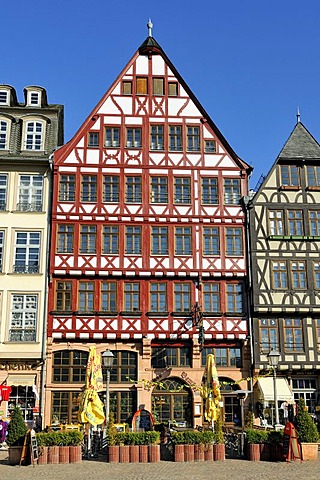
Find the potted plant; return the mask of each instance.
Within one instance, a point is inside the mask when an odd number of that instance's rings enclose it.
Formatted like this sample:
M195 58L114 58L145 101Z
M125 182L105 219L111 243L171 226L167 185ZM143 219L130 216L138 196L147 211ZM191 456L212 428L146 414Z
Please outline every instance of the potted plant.
M267 434L267 439L265 443L260 445L261 460L265 460L278 461L282 460L283 452L283 430L270 430Z
M214 460L213 449L213 443L215 439L215 435L213 431L211 430L205 430L201 432L202 440L202 441L204 445L204 460L207 461L212 461Z
M67 443L69 446L69 451L70 463L81 463L82 461L82 451L83 433L77 430L70 430L67 434L68 436Z
M297 432L298 440L301 446L302 460L318 460L318 445L319 435L318 430L312 418L309 414L305 403L304 398L300 397L298 405L298 410L294 422L295 427Z
M20 407L16 406L11 413L10 422L7 429L7 433L6 442L9 447L9 463L12 465L16 465L20 463L20 462L25 436L28 429L24 421L22 413Z
M106 440L108 456L108 462L111 463L119 463L119 445L116 445L116 440L117 430L114 424L114 418L113 413L110 413L106 428Z
M261 449L260 445L266 443L268 435L266 431L262 430L250 429L245 429L246 439L246 445L247 449L248 459L252 461L260 461L260 449Z
M219 411L217 419L214 424L214 437L215 441L213 446L214 460L217 461L224 461L225 459L225 447L223 429L223 423L222 412L220 408Z
M36 434L36 437L38 449L38 464L47 464L48 452L47 438L46 438L48 434L43 432L41 432Z

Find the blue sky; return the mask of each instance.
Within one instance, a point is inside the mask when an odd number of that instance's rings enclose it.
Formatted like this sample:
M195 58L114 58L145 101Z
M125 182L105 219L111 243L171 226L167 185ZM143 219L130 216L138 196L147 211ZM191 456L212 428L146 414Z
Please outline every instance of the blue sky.
M19 101L23 101L23 88L28 85L40 85L47 89L49 103L61 103L65 105L65 142L71 138L146 37L148 33L146 24L150 16L154 24L153 35L238 155L255 168L250 184L254 187L261 174L267 173L295 125L297 108L300 107L301 120L314 137L320 142L320 0L233 0L219 1L164 0L160 2L123 0L55 0L51 2L40 0L2 2L1 15L2 58L0 69L0 82L15 86Z

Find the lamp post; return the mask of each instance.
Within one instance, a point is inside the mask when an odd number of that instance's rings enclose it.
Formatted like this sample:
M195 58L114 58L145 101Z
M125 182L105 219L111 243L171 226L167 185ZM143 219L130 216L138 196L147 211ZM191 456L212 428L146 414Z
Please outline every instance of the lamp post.
M108 348L106 351L102 353L102 359L103 365L105 368L107 372L106 381L106 393L105 402L105 406L106 426L109 420L110 400L110 394L109 390L110 382L110 373L113 363L114 359L114 355Z
M275 426L274 424L275 430L280 429L279 418L278 404L277 389L276 374L281 354L276 350L275 349L271 349L271 350L267 356L270 365L273 370L273 377L274 393L275 415Z

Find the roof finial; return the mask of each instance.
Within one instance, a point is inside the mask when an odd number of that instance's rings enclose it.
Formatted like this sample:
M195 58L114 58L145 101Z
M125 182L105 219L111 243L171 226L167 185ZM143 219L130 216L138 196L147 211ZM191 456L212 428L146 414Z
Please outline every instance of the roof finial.
M297 119L297 123L300 123L300 111L298 106L297 110L297 114L296 115Z
M150 18L149 19L149 20L147 24L148 30L148 36L151 37L152 37L152 31L153 25Z

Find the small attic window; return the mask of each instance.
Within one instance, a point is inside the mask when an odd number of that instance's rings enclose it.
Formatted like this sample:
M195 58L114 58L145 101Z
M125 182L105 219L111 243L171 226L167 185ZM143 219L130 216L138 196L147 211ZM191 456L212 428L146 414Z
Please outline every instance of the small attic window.
M125 95L132 95L132 81L123 81L122 84L122 93Z
M27 101L28 106L40 106L40 102L41 98L40 92L36 91L29 91L28 93L28 97Z
M168 82L168 95L171 96L177 96L178 94L178 83L176 82Z
M3 105L9 105L9 92L6 90L0 90L0 104Z
M205 140L205 152L208 153L216 153L216 141L214 140Z

